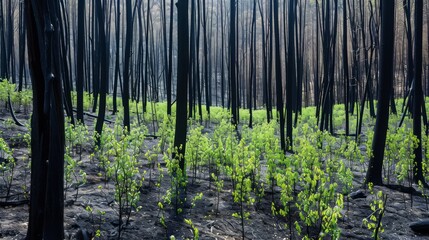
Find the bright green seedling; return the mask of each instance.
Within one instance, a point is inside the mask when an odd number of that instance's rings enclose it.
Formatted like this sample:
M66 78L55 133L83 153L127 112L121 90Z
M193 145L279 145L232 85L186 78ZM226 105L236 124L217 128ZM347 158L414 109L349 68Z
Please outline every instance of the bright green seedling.
M197 194L192 198L191 204L191 208L195 208L197 202L202 200L203 196L203 193L202 192Z
M185 156L178 154L177 155L178 149L173 150L176 152L176 158L172 158L172 151L173 151L171 147L169 147L163 158L166 163L167 168L170 179L170 189L167 190L167 197L163 197L166 199L169 199L169 204L173 204L174 209L177 216L183 212L182 206L185 200L185 194L187 183L187 179L186 172L183 172L179 165L180 160Z
M148 180L149 187L151 187L152 181L152 170L154 170L156 165L157 167L159 163L158 160L158 153L160 153L159 147L158 145L154 145L151 150L147 150L144 155L147 160L148 160L149 168L149 182ZM158 167L158 168L161 172L161 168Z
M197 227L193 224L192 220L188 219L184 219L184 221L187 225L191 227L193 234L193 240L198 240L199 238L199 231Z
M348 165L349 166L346 167L353 171L353 167L355 163L361 163L365 161L365 158L361 152L357 143L357 142L352 139L348 138L347 138L345 142L343 142L342 147L341 145L340 151L343 155L347 161Z
M140 187L142 186L144 179L144 173L140 174L139 165L136 156L137 153L132 152L132 146L133 137L125 132L123 129L118 127L115 132L116 136L120 136L117 141L114 137L111 142L112 146L111 150L114 160L108 168L108 176L114 181L115 187L115 200L118 206L118 221L119 219L118 234L120 238L123 227L123 217L126 217L125 225L128 225L131 214L133 210L139 211L140 207L136 205L140 199Z
M166 149L166 147L171 146L173 142L174 132L174 121L171 117L166 114L163 119L163 120L159 125L158 131L157 135L160 136L159 142L158 143L159 149L160 149L162 153L164 153Z
M75 191L76 191L74 201L76 201L78 197L80 185L81 186L87 183L87 176L85 172L81 169L79 169L82 165L82 161L74 159L73 157L69 155L70 150L66 146L66 150L64 156L65 163L64 166L64 180L65 184L64 191L64 199L67 200L67 192L69 188L74 187Z
M413 179L413 169L415 156L414 151L418 145L418 141L417 137L413 135L413 132L408 130L404 127L398 128L398 133L401 137L400 143L396 147L397 151L394 153L397 157L396 169L395 170L397 179L399 183L404 184L408 183L408 187L412 189ZM411 192L409 193L411 208L413 205L413 196Z
M85 209L85 210L89 215L90 221L92 225L92 232L93 238L91 239L102 239L101 225L105 222L105 217L106 213L105 211L97 210L95 213L93 209L90 205L87 205Z
M326 133L315 131L304 124L302 128L303 136L296 139L297 144L296 149L297 153L293 155L291 164L293 172L298 172L296 188L300 190L295 201L295 205L298 210L299 221L294 222L295 230L299 236L306 239L313 237L317 231L319 238L327 238L338 239L340 232L337 223L338 219L342 217L341 212L343 208L343 198L342 194L336 194L341 173L344 169L344 163L339 163L341 162L336 155L336 141ZM324 150L321 146L325 146Z
M29 199L29 183L28 178L31 166L31 126L30 121L29 121L25 123L25 125L28 130L26 133L22 134L18 133L18 137L21 139L24 144L25 147L28 152L28 154L24 154L21 159L23 160L24 164L24 176L23 183L21 186L24 196L25 199Z
M374 198L370 204L370 206L372 213L367 217L362 220L363 225L367 227L370 230L372 230L372 237L376 240L380 239L380 233L384 233L384 229L382 223L382 219L384 215L388 196L381 191L379 191L375 195L373 189L373 184L369 182L368 186L370 193L374 195Z
M15 96L17 92L15 91L16 87L15 84L11 83L9 83L9 80L5 79L0 79L0 101L7 103L9 96L11 100L16 100L16 98ZM6 107L6 104L5 105Z
M419 180L418 185L418 189L420 190L425 201L427 211L428 209L429 211L428 197L429 197L426 189L423 183L421 183L423 182Z
M115 152L114 151L113 144L116 140L115 135L112 129L104 125L103 130L103 134L99 137L97 137L97 133L94 133L95 136L93 137L94 141L94 147L95 145L94 153L91 153L90 158L92 161L96 160L98 161L99 175L100 177L103 176L103 180L107 183L109 177L108 173L108 169L111 163L111 158ZM100 140L99 147L95 143L96 139Z
M189 131L186 148L185 158L192 173L192 180L191 184L194 184L197 174L198 169L202 167L204 164L209 158L207 155L208 151L204 150L208 148L209 140L207 136L202 134L203 126L196 126Z
M235 154L233 156L232 178L235 183L235 186L232 193L234 202L239 204L240 210L239 212L233 213L233 216L241 220L241 227L243 240L245 238L244 221L248 219L251 214L245 208L254 204L255 200L251 193L252 193L252 183L251 176L255 166L253 165L255 156L255 151L249 151L249 147L245 143L243 138L236 147Z
M215 213L218 214L219 212L220 194L222 190L224 185L224 181L222 180L217 176L213 173L212 172L211 176L213 180L214 184L216 188L216 206Z
M13 182L15 172L16 162L14 157L13 156L13 151L11 150L6 142L3 138L0 138L0 170L3 180L4 183L6 187L6 197L9 197Z
M160 200L157 205L158 205L158 212L159 222L164 229L165 231L166 236L168 236L168 230L165 219L165 211L163 203Z

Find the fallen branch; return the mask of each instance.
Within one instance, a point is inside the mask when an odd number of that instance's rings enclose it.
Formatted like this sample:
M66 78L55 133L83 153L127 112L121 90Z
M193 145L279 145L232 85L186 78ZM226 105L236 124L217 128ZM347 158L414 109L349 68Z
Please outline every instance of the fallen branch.
M94 118L98 118L99 117L95 115L87 112L84 112L84 115ZM114 123L114 121L106 119L104 119L105 122L110 123ZM77 112L77 110L75 109L73 109L73 112Z
M18 201L12 201L0 202L0 207L14 207L23 205L28 204L29 204L29 200L20 200Z

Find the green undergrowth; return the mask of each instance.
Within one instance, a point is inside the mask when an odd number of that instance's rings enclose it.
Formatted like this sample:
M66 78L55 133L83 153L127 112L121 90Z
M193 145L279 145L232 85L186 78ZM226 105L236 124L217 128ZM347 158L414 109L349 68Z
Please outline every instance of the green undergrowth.
M268 203L270 213L280 224L271 227L281 229L285 238L320 239L339 239L341 235L340 220L347 219L350 203L349 194L360 186L355 183L364 181L355 176L363 176L367 168L372 144L372 130L375 120L369 116L369 110L364 111L363 134L358 138L344 135L345 127L345 113L342 105L335 105L333 116L335 135L317 129L316 107L303 108L293 132L293 153L286 153L280 149L279 128L274 110L274 119L267 123L265 109L253 110L253 126L249 129L247 122L250 118L249 111L240 109L240 124L236 126L230 124L231 116L227 109L211 106L211 117L204 110L202 123L198 118L189 120L185 156L171 156L178 151L173 147L175 120L175 105L173 105L173 116L166 115L167 103L148 103L146 112L142 111L142 103L131 102L130 107L133 123L129 132L121 126L123 116L122 101L118 99L119 110L113 124L105 124L101 136L95 136L91 127L77 123L73 126L68 119L65 128L66 147L65 156L65 200L79 201L80 189L87 185L88 166L95 168L100 181L98 189L102 197L114 199L111 210L117 214L119 235L123 233L135 213L140 210L145 200L141 189L148 189L156 194L159 223L166 231L166 239L170 222L165 219L170 215L181 216L183 223L190 228L194 239L198 239L201 234L192 216L198 213L195 206L204 201L207 194L188 194L187 189L191 186L208 183L208 191L212 192L216 199L211 211L216 216L222 213L222 201L231 202L233 211L231 217L237 218L239 225L234 227L240 230L243 238L249 234L247 225L253 220L252 216L260 213ZM413 136L411 121L407 116L402 126L398 126L402 113L390 116L383 175L385 184L398 184L412 187L413 162L417 139ZM374 201L369 204L370 210L364 224L372 233L375 239L383 233L382 218L388 199L384 193L370 191ZM7 189L8 195L14 187L13 183L16 164L12 148L0 137L0 158L1 189ZM84 210L89 214L97 236L102 239L107 233L98 227L106 216L105 211L101 218L89 203ZM424 165L425 177L429 169L429 139L423 133ZM3 82L0 91L10 95L15 105L20 101L13 97L15 86ZM92 111L93 95L84 93L84 111ZM351 133L356 127L356 111L350 118ZM109 96L107 105L109 110L113 109L113 99ZM22 140L29 147L29 135L22 135ZM186 171L180 170L179 163L184 158ZM100 138L100 145L95 144L95 137ZM227 198L220 197L227 192L231 195ZM0 101L7 101L0 92ZM402 100L397 100L399 111ZM427 194L422 186L423 197ZM73 102L77 98L73 92Z

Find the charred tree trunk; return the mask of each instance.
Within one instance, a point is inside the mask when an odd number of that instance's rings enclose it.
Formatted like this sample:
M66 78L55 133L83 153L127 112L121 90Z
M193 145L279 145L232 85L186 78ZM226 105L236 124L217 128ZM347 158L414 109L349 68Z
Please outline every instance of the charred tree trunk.
M172 105L171 101L171 96L172 88L171 90L172 70L173 64L172 60L173 56L173 17L174 9L173 5L174 5L173 0L171 0L170 9L170 21L169 28L170 26L169 33L169 42L168 71L166 84L167 86L167 113L171 115L171 105Z
M62 64L65 60L65 56L59 50L64 44L60 39L62 33L59 2L51 0L37 1L25 0L28 44L28 53L33 89L33 109L31 133L31 147L32 153L30 210L27 239L64 239L64 197L63 193L64 165L64 118L62 88L62 77L63 73Z
M131 0L126 0L126 25L125 48L124 57L123 78L123 82L122 103L124 108L123 112L124 116L123 122L125 131L130 131L130 118L129 103L129 99L130 71L131 48L133 35L132 33L133 31L133 20L132 11Z
M78 0L78 22L77 51L77 57L76 61L77 67L76 81L77 103L77 119L80 123L84 124L84 116L83 112L84 112L83 108L84 98L83 94L84 90L84 79L85 45L85 4L86 4L85 0Z
M414 73L414 90L413 113L413 134L418 138L418 144L414 151L415 156L414 161L413 168L413 172L414 182L418 184L420 182L427 186L425 178L423 174L422 153L422 119L421 121L422 115L423 98L422 83L422 67L423 35L422 37L423 29L423 0L415 0L415 32L414 47L414 55L415 59L414 62L415 66Z
M256 85L253 86L254 78L256 78L255 64L256 58L255 50L256 38L256 0L253 0L252 17L251 30L250 37L251 35L250 45L251 43L250 50L250 67L249 88L249 111L250 115L249 122L249 128L252 128L253 124L252 104L253 98L256 98L256 95L253 95L253 88L256 88Z
M185 162L184 155L185 157L187 124L187 88L188 76L189 48L188 15L188 0L179 0L176 5L178 12L178 57L178 63L177 68L178 72L177 81L176 124L174 142L174 146L178 152L173 154L173 158L179 159L179 166L185 176L186 175Z
M99 74L100 78L99 101L98 114L95 129L97 133L97 137L96 142L99 147L100 143L105 116L106 106L106 99L108 79L109 74L108 59L109 59L107 47L105 28L104 6L102 6L101 0L95 0L95 6L97 14L95 17L98 31L95 34L99 36L98 38L97 51L99 54Z
M342 55L343 60L343 64L344 84L344 90L343 88L344 93L344 97L345 117L345 133L347 137L350 133L349 124L349 75L348 52L348 48L347 46L348 42L347 23L347 15L346 0L343 0L343 44L342 48L343 56Z
M203 37L204 65L204 77L205 95L206 109L209 119L210 117L210 112L211 98L209 88L210 88L209 79L209 65L208 61L210 56L209 57L208 46L207 31L207 27L206 6L205 1L206 0L202 1L202 13L203 17L202 21L203 27Z
M121 13L120 8L120 0L117 0L116 5L115 29L116 52L115 53L115 73L113 81L113 114L116 114L117 110L117 93L118 83L120 76L120 22L121 16L120 18Z
M295 46L295 21L296 13L295 15L296 8L296 4L295 0L289 0L289 5L288 28L288 49L287 68L286 91L286 149L283 150L292 151L292 145L293 141L292 136L293 123L292 121L293 117L294 103L296 104L296 99L294 99L295 94L292 92L301 91L301 89L297 89L296 84L296 75ZM280 50L276 48L277 53Z
M236 17L235 19L236 11L236 0L231 0L230 11L230 37L229 41L230 61L230 77L229 75L230 87L231 110L232 114L232 124L236 125L238 120L237 115L238 115L237 110L237 96L236 91L237 93L236 80L236 25Z
M366 176L366 183L372 183L375 185L382 185L382 170L388 124L389 114L390 91L383 91L383 89L391 89L393 84L393 73L394 67L393 63L394 43L395 36L394 32L395 6L394 2L389 0L381 0L381 30L380 53L380 67L379 78L380 82L378 90L378 101L376 118L376 122L372 146L372 152Z
M273 0L274 21L274 25L275 57L275 61L276 83L276 90L277 106L278 118L280 125L280 131L281 149L286 152L285 127L285 121L283 109L283 93L281 69L280 48L279 14L278 13L279 6L278 5L278 0Z

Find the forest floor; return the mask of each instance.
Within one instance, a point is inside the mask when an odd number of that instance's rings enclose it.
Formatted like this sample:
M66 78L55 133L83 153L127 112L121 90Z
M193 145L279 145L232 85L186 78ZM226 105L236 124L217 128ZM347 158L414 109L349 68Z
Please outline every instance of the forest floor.
M143 208L131 214L130 222L122 234L122 239L165 239L172 235L179 239L192 238L192 229L184 223L183 218L190 219L199 230L200 239L241 239L241 227L240 220L231 216L239 210L239 205L233 202L231 191L231 182L225 181L224 190L220 193L219 212L215 212L217 200L217 196L214 185L209 186L209 177L199 175L194 184L189 183L187 191L188 200L192 198L199 193L203 193L202 201L198 201L194 208L185 208L182 218L177 218L169 206L164 211L166 228L160 224L161 213L158 207L158 202L169 186L169 178L164 170L166 176L160 188L155 188L153 183L149 187L148 176L146 176L139 205ZM83 232L83 235L91 235L97 228L101 230L101 239L117 239L118 217L114 201L114 186L112 182L104 182L102 176L98 176L98 167L89 160L90 149L85 148L83 152L83 164L82 169L86 172L88 179L87 183L79 188L79 194L74 202L75 190L71 189L67 192L67 197L64 212L64 220L66 239L86 239L78 236L78 232ZM429 236L416 235L409 227L409 223L429 217L429 213L424 197L413 196L411 205L410 195L384 187L374 187L375 191L381 190L388 195L385 215L382 220L385 231L381 235L381 239L429 239ZM278 189L274 193L266 192L265 196L257 207L250 209L250 217L245 222L245 233L246 239L298 239L296 233L289 230L285 225L289 222L287 218L275 217L271 214L271 194L279 194ZM14 150L14 157L18 160L10 199L0 198L0 201L12 202L25 199L21 186L29 185L30 175L27 169L29 150L22 142L17 141L19 134L23 134L28 131L25 127L11 126L0 120L0 136L5 139ZM345 202L343 213L344 217L338 222L341 229L341 239L371 239L372 232L362 225L362 220L371 214L370 203L374 197L363 190L365 196ZM27 203L16 206L0 207L0 239L22 239L26 236L29 207ZM364 175L363 171L354 171L354 186L362 186ZM148 147L156 144L158 140L151 138L147 138L144 143ZM4 184L0 177L0 196L5 195ZM143 169L149 172L147 160L143 160ZM0 119L8 118L8 113L0 112ZM158 171L152 171L152 181L157 178ZM18 114L19 118L24 122L28 115ZM86 210L88 205L93 209L92 214ZM93 121L88 118L88 122Z

